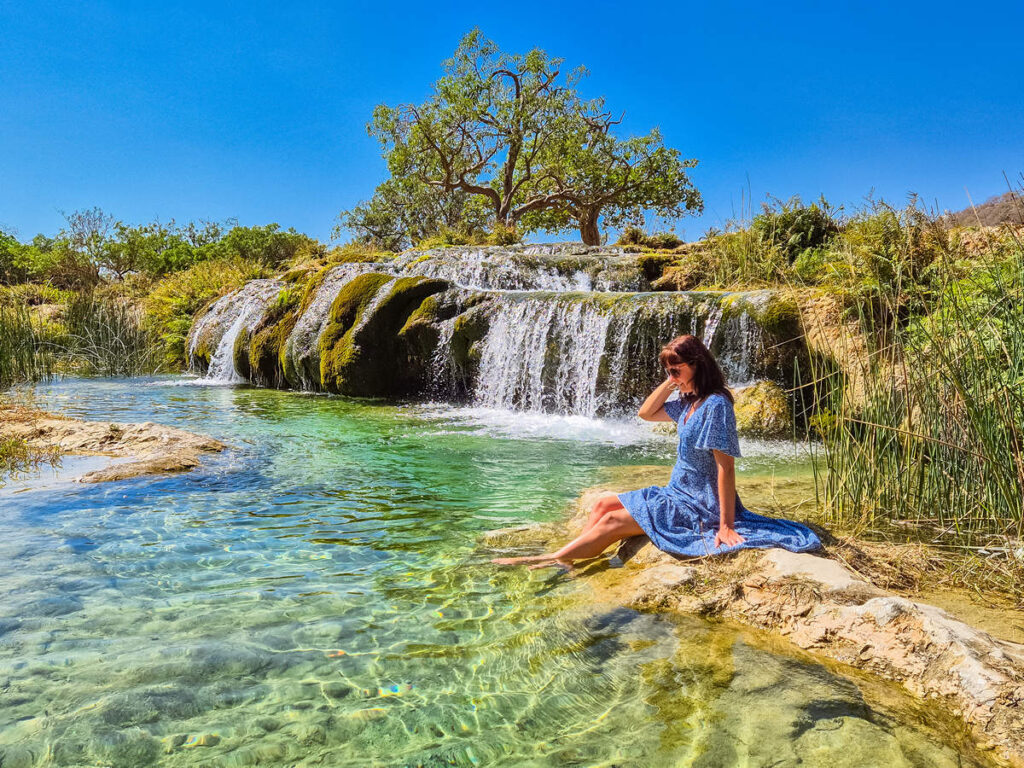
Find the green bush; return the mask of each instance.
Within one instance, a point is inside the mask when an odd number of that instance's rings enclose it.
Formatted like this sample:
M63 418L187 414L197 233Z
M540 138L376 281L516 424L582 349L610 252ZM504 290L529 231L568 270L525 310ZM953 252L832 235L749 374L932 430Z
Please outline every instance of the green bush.
M324 247L311 238L292 229L282 230L278 224L274 223L261 227L233 227L222 239L203 247L202 252L206 258L235 259L255 263L267 268L274 269L280 268L298 258L318 252L321 256L326 252Z
M671 250L679 247L683 242L674 232L661 232L649 234L638 226L632 225L625 227L621 232L616 244L628 246L632 245L659 250Z
M779 248L791 264L805 249L822 247L839 232L839 227L830 208L824 198L808 206L803 205L798 196L784 202L776 199L764 204L762 213L754 217L750 228L755 235Z

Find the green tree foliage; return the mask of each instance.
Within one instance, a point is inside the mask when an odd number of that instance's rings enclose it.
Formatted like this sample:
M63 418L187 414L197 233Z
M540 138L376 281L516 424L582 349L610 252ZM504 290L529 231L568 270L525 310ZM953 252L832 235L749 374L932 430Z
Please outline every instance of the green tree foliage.
M276 269L304 254L323 255L324 247L313 239L292 229L283 230L277 223L253 227L230 226L206 221L179 226L174 221L129 225L95 207L65 215L66 224L53 239L39 234L28 244L23 244L11 235L0 232L0 283L9 284L30 281L48 284L56 288L88 291L105 282L121 282L130 275L139 274L155 279L189 268L203 261L233 259Z
M388 179L378 187L372 198L339 215L333 235L340 238L345 230L352 233L356 241L384 251L400 251L447 231L457 232L468 239L487 231L489 214L482 198L458 189L448 192L434 188L414 177Z
M10 285L22 282L28 277L28 270L24 258L25 247L12 235L0 229L0 284Z
M493 225L524 232L534 229L557 231L575 224L587 244L600 243L599 221L603 217L610 224L642 220L643 210L651 207L666 218L702 208L700 196L685 174L697 161L680 159L679 152L665 147L659 132L623 140L612 133L619 122L606 113L603 99L582 100L575 88L587 71L581 67L562 74L563 61L537 49L524 54L507 54L475 29L462 39L453 57L444 63L444 75L434 84L431 96L421 105L377 106L368 129L382 145L392 180L411 181L440 196L462 193L483 200Z
M262 227L247 227L235 226L218 241L202 247L207 257L237 257L244 261L258 264L265 267L278 268L295 258L300 252L313 251L322 247L316 241L292 229L282 230L278 224L273 223Z

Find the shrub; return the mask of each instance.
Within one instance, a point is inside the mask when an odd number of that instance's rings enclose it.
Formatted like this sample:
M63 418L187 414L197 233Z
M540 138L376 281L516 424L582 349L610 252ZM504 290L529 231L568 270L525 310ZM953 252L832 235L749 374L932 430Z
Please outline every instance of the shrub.
M252 262L271 269L279 268L305 255L315 253L319 248L321 256L325 251L322 245L305 235L297 232L293 229L281 230L279 224L274 223L261 227L234 227L221 239L202 248L203 255L209 258L223 258L239 259L245 262Z
M791 264L803 250L824 246L840 230L831 209L823 197L819 202L804 206L798 196L784 202L776 199L764 204L762 213L754 217L751 226L752 232L763 240L778 246Z
M621 232L616 244L629 246L633 245L660 250L671 250L682 246L683 242L674 232L661 232L648 234L639 226L632 225L625 227Z
M493 245L512 245L520 242L522 238L514 226L506 226L498 222L487 238L487 242Z

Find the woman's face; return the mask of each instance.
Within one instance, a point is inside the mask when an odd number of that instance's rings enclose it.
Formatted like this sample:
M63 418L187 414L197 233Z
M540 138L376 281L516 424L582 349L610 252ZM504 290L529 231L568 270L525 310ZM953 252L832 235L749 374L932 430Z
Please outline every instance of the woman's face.
M666 371L669 377L682 392L690 392L693 388L693 382L695 371L695 366L683 363L671 365L666 367Z

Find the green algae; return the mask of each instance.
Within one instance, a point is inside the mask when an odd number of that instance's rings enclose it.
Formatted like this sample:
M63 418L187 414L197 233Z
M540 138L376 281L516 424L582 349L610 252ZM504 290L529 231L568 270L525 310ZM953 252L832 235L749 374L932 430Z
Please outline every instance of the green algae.
M322 387L327 391L358 396L391 395L410 391L423 378L427 361L409 357L399 335L413 313L425 299L450 287L446 281L419 276L398 278L376 273L369 273L357 277L343 287L331 306L328 322L320 340L320 378ZM387 285L387 293L382 296L378 295Z

